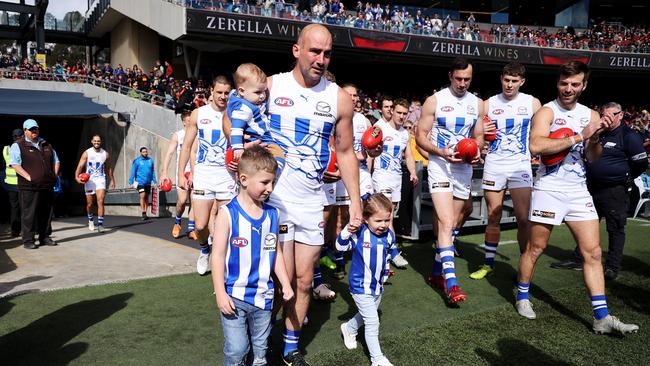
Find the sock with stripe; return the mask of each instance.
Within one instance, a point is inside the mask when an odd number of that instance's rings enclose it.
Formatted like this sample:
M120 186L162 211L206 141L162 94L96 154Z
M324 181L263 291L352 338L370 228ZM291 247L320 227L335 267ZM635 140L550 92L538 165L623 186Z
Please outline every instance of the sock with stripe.
M285 329L283 332L284 347L283 351L283 355L285 356L294 351L298 351L298 344L300 336L301 331L297 330L293 330Z
M530 283L518 282L517 283L517 301L524 300L529 300L529 293Z
M485 257L485 264L489 266L490 268L494 268L494 259L497 251L498 241L497 243L485 241L484 245Z
M591 296L591 300L594 317L597 321L598 320L602 319L608 316L608 308L606 299L606 295L597 295L595 296Z
M104 220L103 216L98 216L97 218L97 222L98 226L103 226L103 222Z
M210 252L210 244L207 242L209 241L206 241L200 244L201 252L203 254L209 254Z
M459 285L456 279L454 260L454 247L452 244L449 248L439 248L438 252L440 256L447 289L451 289L451 287Z
M338 272L344 271L345 269L345 263L344 256L344 252L340 251L336 251L334 252L335 256L335 262L337 267L336 270Z
M182 218L181 216L177 216L176 214L175 219L175 224L180 225L181 223Z
M187 231L190 232L194 231L195 229L195 221L193 220L188 220Z
M315 288L319 286L323 283L322 275L320 266L315 266L313 272L313 287Z
M88 214L87 217L89 222L93 222L94 215L92 214Z

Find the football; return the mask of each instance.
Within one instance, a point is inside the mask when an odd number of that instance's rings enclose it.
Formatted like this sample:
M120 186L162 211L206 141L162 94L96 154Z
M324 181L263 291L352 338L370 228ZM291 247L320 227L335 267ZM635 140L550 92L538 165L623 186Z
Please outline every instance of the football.
M232 147L228 147L225 157L225 161L226 165L229 165L232 161L234 157L234 153L232 149Z
M172 187L172 183L170 179L167 178L163 180L160 185L160 189L164 192L168 192L171 191Z
M541 158L541 162L546 166L551 166L556 165L562 161L566 156L569 152L569 148L554 154L542 155ZM551 132L548 137L553 139L557 139L569 137L574 135L573 129L566 128L561 128Z
M470 163L478 153L478 145L475 139L469 138L465 138L461 140L456 144L455 150L458 154L459 158L463 160L468 163Z
M328 165L326 169L329 172L336 172L337 169L336 164L336 155L334 151L335 150L330 150L330 156Z
M495 140L497 135L497 132L496 127L495 129L489 132L490 133L486 132L484 134L484 140L489 142ZM487 125L493 122L488 116L484 116L483 120L484 130Z
M84 183L88 182L89 178L90 180L90 176L89 174L84 172L84 173L79 174L79 180L83 182Z
M363 133L361 141L363 147L367 150L371 150L375 149L380 146L383 140L383 134L381 128L375 126L371 126Z

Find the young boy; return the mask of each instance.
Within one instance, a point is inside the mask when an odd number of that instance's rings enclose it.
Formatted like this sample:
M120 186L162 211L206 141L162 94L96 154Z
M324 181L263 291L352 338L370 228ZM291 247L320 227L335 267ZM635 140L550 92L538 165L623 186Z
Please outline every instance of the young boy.
M244 135L249 136L249 141L261 140L272 153L278 164L278 168L281 172L284 165L284 154L272 135L270 131L270 125L264 113L266 100L268 91L267 86L267 78L264 72L257 66L251 63L244 63L239 66L234 74L235 89L231 92L228 100L227 113L231 122L230 141L233 151L233 160L237 160L242 156L244 149Z
M238 164L238 176L241 192L227 204L221 207L216 219L213 243L213 257L211 263L214 289L218 306L221 313L221 320L225 342L224 347L224 365L236 365L243 364L251 342L254 358L253 364L266 364L267 340L271 330L271 314L274 292L273 273L280 283L284 302L292 299L294 294L286 272L281 246L277 245L278 233L278 211L264 202L273 190L273 184L278 165L270 152L259 146L254 146L243 152Z

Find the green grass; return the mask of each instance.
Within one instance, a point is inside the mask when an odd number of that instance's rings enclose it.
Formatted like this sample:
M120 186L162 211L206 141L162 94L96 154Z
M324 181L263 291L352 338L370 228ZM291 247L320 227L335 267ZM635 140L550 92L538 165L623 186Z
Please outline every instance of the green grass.
M506 364L601 365L646 364L650 354L644 333L650 326L650 250L647 246L650 229L645 222L629 221L623 273L607 289L610 311L624 320L641 325L641 333L624 337L594 335L590 330L592 313L580 272L548 269L549 262L569 257L574 243L564 226L555 230L545 256L540 259L530 294L539 318L531 322L518 316L513 307L518 248L515 244L500 246L496 265L497 273L483 281L470 280L467 275L482 262L481 234L461 236L460 248L463 258L456 261L457 274L469 299L457 309L446 306L442 295L426 286L422 279L430 269L433 251L429 243L407 243L403 249L411 265L407 270L399 271L386 287L382 304L380 339L383 351L395 365L431 365L443 362L455 365ZM135 365L204 365L222 362L222 338L217 310L212 293L210 277L183 275L124 283L17 296L0 300L0 360L7 365L39 364L56 365L70 364ZM301 343L312 365L369 365L363 337L359 336L361 347L351 352L344 348L338 332L339 324L352 316L356 310L344 282L333 282L333 289L340 294L335 303L312 303L309 315L310 322L304 329ZM275 327L273 337L274 356L280 351L280 326ZM515 231L505 231L501 240L514 240Z

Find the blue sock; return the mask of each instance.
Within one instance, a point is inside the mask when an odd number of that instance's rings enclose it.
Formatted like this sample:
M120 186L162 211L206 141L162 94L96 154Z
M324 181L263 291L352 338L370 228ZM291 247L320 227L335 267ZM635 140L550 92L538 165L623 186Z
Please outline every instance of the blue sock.
M298 344L300 336L301 331L299 330L295 331L286 329L283 332L284 347L283 354L285 356L294 351L298 351Z
M608 308L605 295L597 295L595 296L591 296L591 301L595 319L598 320L605 318L608 314Z
M103 216L98 216L97 218L97 222L98 226L103 226Z
M440 255L443 272L446 282L447 290L454 286L459 284L456 279L454 260L454 247L453 245L448 248L437 249Z
M517 301L524 300L529 300L529 293L530 283L518 282L517 283L517 290L518 288L517 295Z
M200 244L201 252L203 254L209 254L210 252L210 246L208 242L206 241Z
M491 267L492 268L494 268L494 259L496 254L498 243L491 242L485 241L484 245L485 257L485 264Z
M344 256L344 252L340 251L335 251L335 262L337 266L336 271L340 272L345 270L345 263Z
M87 215L88 219L89 222L93 222L93 216L94 218L93 214L89 214Z
M193 220L188 220L188 222L187 231L190 232L195 231L195 221Z
M313 272L313 287L315 288L321 285L323 282L320 266L315 266Z
M178 216L175 216L175 224L180 225L181 223L182 217Z

